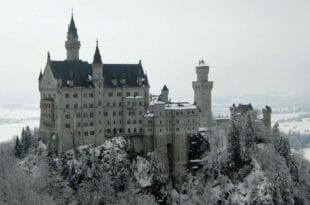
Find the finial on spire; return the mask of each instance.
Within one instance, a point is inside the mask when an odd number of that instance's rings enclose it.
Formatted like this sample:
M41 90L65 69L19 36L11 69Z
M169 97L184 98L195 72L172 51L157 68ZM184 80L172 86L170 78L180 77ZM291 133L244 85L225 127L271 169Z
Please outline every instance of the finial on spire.
M96 39L96 47L94 56L93 63L100 64L102 64L101 56L98 45L98 39Z
M48 50L47 55L47 60L50 61L50 52Z
M68 27L68 33L66 34L70 34L74 36L72 37L78 38L77 30L75 25L73 13L73 9L71 9L71 19L70 23Z

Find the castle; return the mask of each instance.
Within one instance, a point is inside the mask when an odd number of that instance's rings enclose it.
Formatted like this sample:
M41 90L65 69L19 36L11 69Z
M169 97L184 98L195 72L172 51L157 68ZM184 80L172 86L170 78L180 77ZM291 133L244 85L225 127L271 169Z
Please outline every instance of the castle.
M164 168L177 179L181 179L186 171L187 163L187 136L198 132L199 127L210 125L212 119L211 106L211 93L213 82L208 81L209 68L202 59L196 68L197 76L197 81L193 82L193 86L195 93L195 104L184 102L170 102L169 97L169 89L164 85L160 95L151 97L149 91L150 86L147 76L144 71L141 61L136 64L108 64L103 61L97 43L92 64L80 59L79 55L80 43L76 26L72 15L68 28L67 37L65 44L67 55L65 60L52 60L48 52L47 61L44 72L39 74L40 107L41 111L39 133L41 138L48 143L50 148L57 152L89 144L102 144L106 139L118 136L123 136L130 140L136 153L144 154L151 150L156 152Z
M209 68L202 59L196 67L197 80L192 83L194 94L194 105L187 102L174 102L169 99L169 90L167 86L163 86L160 94L156 96L150 96L149 90L150 86L147 76L140 61L136 64L108 64L103 61L97 42L92 63L80 59L79 55L80 43L76 26L72 15L68 28L67 37L65 44L67 55L65 60L52 60L48 52L47 62L43 73L39 74L40 108L41 110L39 136L45 141L54 152L71 149L81 145L96 144L100 145L107 139L117 136L123 136L130 140L136 153L144 155L150 151L155 151L164 169L177 181L181 181L187 170L188 158L188 136L198 133L201 127L209 128L213 126L211 98L211 93L213 86L213 82L208 80Z

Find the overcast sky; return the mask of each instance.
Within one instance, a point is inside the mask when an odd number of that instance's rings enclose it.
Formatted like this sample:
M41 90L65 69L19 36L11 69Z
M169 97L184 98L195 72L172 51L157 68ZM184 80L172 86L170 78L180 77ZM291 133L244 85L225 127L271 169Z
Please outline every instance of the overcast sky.
M203 57L210 67L210 79L214 81L213 95L220 96L232 95L309 94L310 62L310 0L250 0L211 0L130 0L67 1L55 0L51 1L35 0L20 1L16 0L0 0L0 24L2 29L0 33L0 68L1 72L0 91L0 104L25 102L31 104L38 104L38 72L45 67L47 50L51 52L51 59L65 59L64 43L69 22L72 8L81 43L80 58L88 61L92 60L97 37L104 63L137 63L141 59L150 81L152 93L158 93L163 85L167 84L173 98L182 99L192 101L193 93L191 83L196 78L195 69L199 59Z

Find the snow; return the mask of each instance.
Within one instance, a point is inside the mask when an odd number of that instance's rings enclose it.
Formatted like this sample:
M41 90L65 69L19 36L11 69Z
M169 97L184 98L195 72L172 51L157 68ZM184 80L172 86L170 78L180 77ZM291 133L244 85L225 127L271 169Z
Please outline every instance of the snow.
M287 133L291 132L296 133L306 134L310 134L310 113L308 112L300 112L298 113L286 113L276 114L272 114L272 122L274 123L278 122L281 131Z
M172 103L166 104L166 105L165 109L168 110L180 110L193 109L197 109L197 107L196 106L189 103L185 103L181 102L183 103Z
M144 99L144 97L142 96L127 96L126 99Z
M306 159L310 161L310 148L304 148L303 150L303 154Z
M6 141L12 139L15 135L20 135L22 128L28 125L31 129L39 126L39 115L40 117L39 107L33 106L0 106L0 142Z
M143 158L138 156L136 160L136 168L134 172L135 179L136 179L141 188L147 187L152 185L152 181L153 173L152 174L150 168L150 164L147 160Z

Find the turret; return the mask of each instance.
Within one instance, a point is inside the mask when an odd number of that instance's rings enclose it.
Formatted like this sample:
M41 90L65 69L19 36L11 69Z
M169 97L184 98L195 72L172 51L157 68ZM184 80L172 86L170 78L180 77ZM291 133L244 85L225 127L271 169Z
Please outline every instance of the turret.
M169 90L165 84L161 91L160 98L160 100L166 103L168 103L169 94Z
M98 44L98 39L96 42L96 47L94 56L92 66L92 72L93 78L95 81L103 78L103 67L102 60Z
M67 42L66 40L65 45L67 52L67 60L73 61L75 60L79 60L79 56L80 42L78 39L77 29L76 28L73 16L73 14L72 13L70 23L68 27L67 38Z
M263 115L263 122L267 128L271 129L271 117L272 109L267 105L266 104L265 108L262 109Z
M211 127L212 125L212 105L211 92L213 88L213 81L209 81L208 78L209 71L209 67L205 62L204 60L199 60L199 64L196 67L197 80L192 82L192 84L194 91L194 101L196 105L200 111L200 115L199 119L200 123L200 127Z

